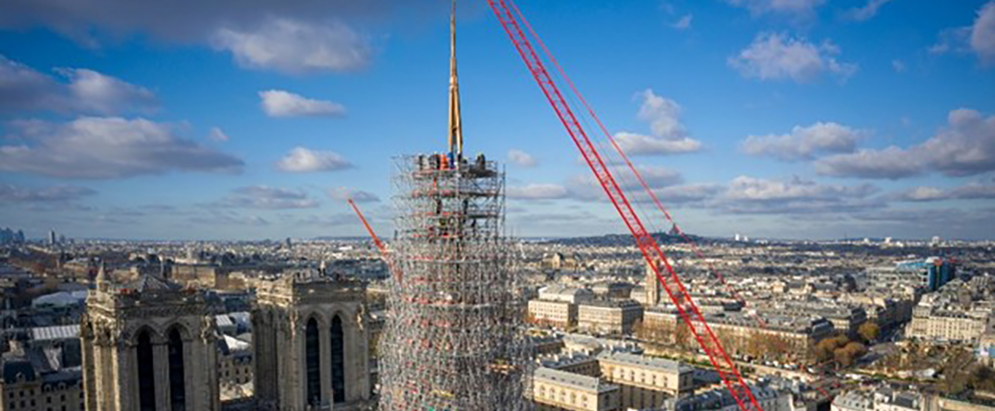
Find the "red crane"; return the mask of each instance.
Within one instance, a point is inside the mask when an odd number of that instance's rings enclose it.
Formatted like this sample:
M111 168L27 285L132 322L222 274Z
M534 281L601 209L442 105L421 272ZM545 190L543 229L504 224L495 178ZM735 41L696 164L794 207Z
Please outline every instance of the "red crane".
M691 238L681 229L655 193L624 151L618 144L612 133L606 127L555 58L549 51L545 44L535 33L528 21L522 17L522 21L530 34L536 41L543 51L550 59L559 74L593 120L632 173L637 179L640 185L648 195L658 210L662 213L666 220L672 224L673 228L692 249L698 258L704 260L710 270L731 295L735 299L745 308L746 302L731 285L727 283L724 277L711 261L707 260L695 241ZM756 314L755 319L761 328L766 328L766 324L760 316ZM516 5L511 2L511 6L517 15L522 16Z
M486 0L490 6L524 62L582 156L635 240L637 246L677 309L679 314L719 375L741 410L762 410L751 390L728 355L680 280L660 246L646 228L600 153L574 112L573 106L564 96L548 71L543 60L532 45L529 35L540 44L540 40L512 0ZM551 53L543 47L547 59L556 62ZM638 176L638 171L632 166L632 171ZM663 268L666 272L666 276L661 272Z
M354 211L371 237L375 245L381 254L382 258L387 265L390 272L395 276L399 282L402 278L402 273L398 270L396 268L385 244L381 241L358 207L354 201L350 197L347 201Z

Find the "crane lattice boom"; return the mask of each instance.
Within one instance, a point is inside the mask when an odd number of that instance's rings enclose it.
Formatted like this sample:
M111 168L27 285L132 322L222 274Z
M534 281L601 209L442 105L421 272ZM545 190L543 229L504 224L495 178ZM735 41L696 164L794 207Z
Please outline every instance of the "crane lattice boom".
M658 243L647 230L598 150L576 116L573 109L546 68L542 58L537 54L526 31L538 42L540 41L512 0L487 0L490 6L532 75L614 207L633 236L639 249L677 309L679 314L721 378L741 410L762 410L749 387L711 329L674 270ZM546 50L547 59L553 60L551 53ZM632 171L638 176L638 171L632 166ZM662 273L662 269L666 270L667 277Z

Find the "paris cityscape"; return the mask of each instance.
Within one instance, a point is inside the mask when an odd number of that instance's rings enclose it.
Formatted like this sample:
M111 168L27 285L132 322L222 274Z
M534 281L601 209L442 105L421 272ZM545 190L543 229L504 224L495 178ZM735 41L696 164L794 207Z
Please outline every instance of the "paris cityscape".
M0 4L0 411L375 411L738 411L995 411L995 26L995 1L929 2L910 0L745 0L605 2L547 2L500 0L322 0L135 3L118 0L15 0Z

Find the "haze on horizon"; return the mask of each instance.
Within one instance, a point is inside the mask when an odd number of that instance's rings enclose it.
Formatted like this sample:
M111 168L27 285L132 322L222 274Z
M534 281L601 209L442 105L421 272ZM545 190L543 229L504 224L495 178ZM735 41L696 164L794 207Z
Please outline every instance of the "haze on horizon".
M261 0L132 4L121 0L86 0L67 5L57 0L0 3L0 224L42 239L51 230L75 238L252 240L366 235L344 200L355 198L384 237L391 237L390 158L401 153L443 151L445 144L448 69L447 2L311 0L275 3ZM771 0L650 1L615 4L584 0L575 2L521 2L520 6L686 231L706 236L805 239L859 238L992 239L995 204L995 1L930 2L911 0ZM519 237L591 236L625 231L485 4L465 1L459 20L459 60L467 154L483 153L508 165L508 227ZM670 229L658 218L655 229Z

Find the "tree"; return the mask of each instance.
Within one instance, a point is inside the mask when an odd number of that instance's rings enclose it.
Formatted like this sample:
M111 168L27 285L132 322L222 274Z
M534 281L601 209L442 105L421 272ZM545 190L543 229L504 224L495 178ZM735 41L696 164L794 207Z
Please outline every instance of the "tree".
M834 357L838 363L844 367L848 367L852 365L856 359L867 353L867 348L863 344L856 342L851 342L834 351Z
M868 321L861 325L858 329L858 333L865 342L870 342L877 339L880 334L880 326L874 322Z
M829 361L835 358L835 352L849 343L849 339L844 336L837 336L837 337L822 339L815 347L815 357L818 362L822 362Z

